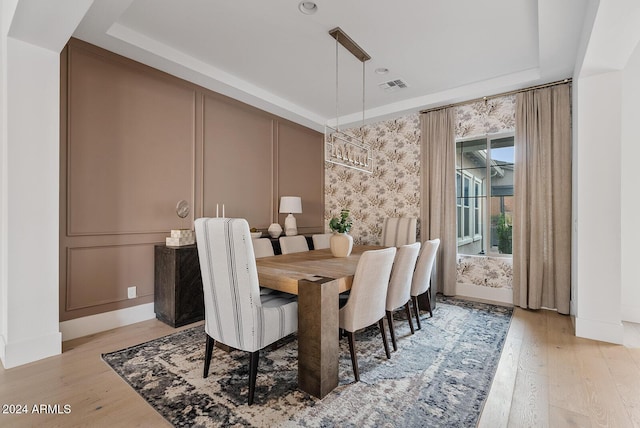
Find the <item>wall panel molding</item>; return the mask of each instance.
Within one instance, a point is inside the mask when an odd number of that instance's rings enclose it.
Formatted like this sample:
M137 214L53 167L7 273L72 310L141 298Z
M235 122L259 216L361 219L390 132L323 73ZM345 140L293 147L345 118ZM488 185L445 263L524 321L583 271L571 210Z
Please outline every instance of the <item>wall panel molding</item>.
M178 83L160 73L146 73L138 67L111 60L107 55L99 55L90 50L71 45L68 55L68 125L66 170L67 176L67 236L109 234L156 233L172 228L190 227L192 219L179 220L174 210L178 200L187 199L193 206L193 191L195 152L195 89Z
M137 299L153 296L154 280L153 276L154 256L154 244L131 244L129 245L86 246L67 249L67 273L65 311L69 312L107 304L135 300L127 298L127 286L137 286Z
M153 302L153 246L164 241L171 229L192 228L194 218L215 215L215 202L226 204L227 215L242 216L252 220L252 226L266 229L271 222L278 221L278 166L284 163L302 164L317 156L317 162L322 166L322 134L181 79L76 39L71 39L61 55L60 206L60 318L65 321L123 309ZM284 126L308 141L297 148L293 141L280 145L278 128ZM175 215L175 206L179 199L189 200L191 215L182 221ZM308 202L317 205L324 205L324 194L320 186ZM138 287L138 299L127 299L126 288L133 285ZM278 155L278 148L286 146L292 156L284 160ZM302 221L300 232L316 230ZM307 142L317 140L317 150ZM216 186L212 186L211 177L215 177Z
M276 208L277 217L280 224L284 224L285 214L278 214L279 200L280 196L300 196L302 200L302 213L295 215L297 222L298 233L324 233L324 178L325 174L324 165L324 136L299 125L279 121L276 125L278 144Z

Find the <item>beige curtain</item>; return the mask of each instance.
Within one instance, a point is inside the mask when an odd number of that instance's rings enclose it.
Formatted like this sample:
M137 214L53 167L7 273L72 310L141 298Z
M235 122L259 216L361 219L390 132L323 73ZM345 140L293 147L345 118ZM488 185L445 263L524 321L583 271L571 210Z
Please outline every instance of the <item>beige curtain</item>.
M455 183L455 113L453 108L440 110L421 114L421 133L422 137L421 158L421 240L440 238L441 244L437 253L434 282L436 286L435 291L451 296L456 295L456 261L457 253Z
M515 179L515 199L513 233L514 304L524 308L537 309L542 307L557 309L559 313L568 314L570 309L571 237L571 135L570 86L566 84L553 87L519 93L516 98Z

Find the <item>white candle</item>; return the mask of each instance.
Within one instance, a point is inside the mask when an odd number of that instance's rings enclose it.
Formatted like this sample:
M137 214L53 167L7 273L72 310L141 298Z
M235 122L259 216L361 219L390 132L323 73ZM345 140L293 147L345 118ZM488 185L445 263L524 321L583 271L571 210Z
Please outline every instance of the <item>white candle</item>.
M222 210L222 217L225 218L226 218L225 215L225 206L223 203Z
M219 206L220 205L216 204L216 218L220 217L219 216Z

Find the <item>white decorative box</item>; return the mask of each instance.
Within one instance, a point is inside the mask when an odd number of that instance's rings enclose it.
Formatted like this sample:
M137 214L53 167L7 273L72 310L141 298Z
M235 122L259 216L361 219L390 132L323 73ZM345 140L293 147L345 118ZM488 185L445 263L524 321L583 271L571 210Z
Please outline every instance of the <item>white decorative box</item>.
M194 231L190 229L178 229L176 230L171 230L171 237L174 238L194 238Z
M191 245L195 243L195 236L193 230L187 229L180 229L176 230L171 230L171 236L166 238L166 246L180 246Z

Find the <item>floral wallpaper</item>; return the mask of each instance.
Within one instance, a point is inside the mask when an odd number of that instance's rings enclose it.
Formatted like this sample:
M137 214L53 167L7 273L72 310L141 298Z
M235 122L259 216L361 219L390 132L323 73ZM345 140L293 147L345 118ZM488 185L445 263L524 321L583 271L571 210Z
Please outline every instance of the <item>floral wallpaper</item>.
M515 95L506 96L472 103L456 107L456 139L461 138L512 131L515 129Z
M475 256L459 256L457 268L457 283L461 284L470 284L495 288L512 288L513 278L513 270L512 259L506 258Z
M350 233L356 244L380 244L383 220L388 217L415 217L420 218L420 122L418 113L394 119L367 125L362 129L351 129L354 134L364 133L365 142L372 146L374 166L371 174L331 163L325 161L325 228L328 232L328 222L331 217L339 215L341 208L350 209L353 225ZM515 127L515 94L476 102L456 107L456 138L468 137L512 131ZM458 270L458 282L475 283L492 287L512 287L512 270L502 258L465 257L460 259ZM418 221L418 238L420 226Z
M373 148L373 173L368 173L327 162L325 162L325 228L328 232L328 222L331 217L339 215L341 209L350 209L353 225L350 233L353 237L356 244L380 244L383 220L388 217L419 217L420 213L419 199L420 185L420 129L419 116L417 114L368 125L361 129L350 130L359 137L363 131L365 140Z

